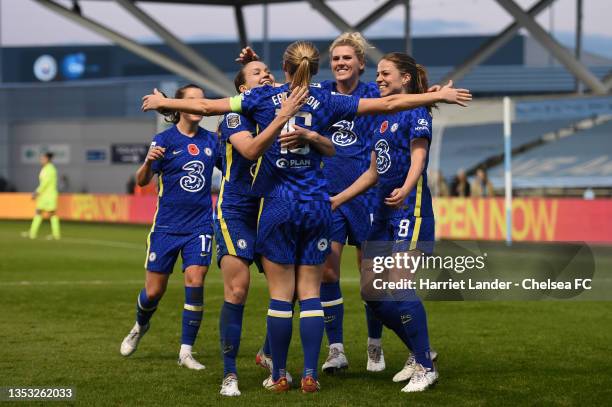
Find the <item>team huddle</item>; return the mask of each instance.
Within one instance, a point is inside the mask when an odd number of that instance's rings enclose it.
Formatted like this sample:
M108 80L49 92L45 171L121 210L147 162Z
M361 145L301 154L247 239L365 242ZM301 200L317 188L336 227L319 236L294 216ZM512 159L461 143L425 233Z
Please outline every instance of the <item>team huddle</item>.
M321 369L329 374L349 367L343 344L343 299L340 287L340 261L344 244L356 246L360 268L362 243L369 241L392 242L396 252L431 253L434 236L434 217L426 175L432 131L431 109L437 102L464 105L472 98L469 91L448 86L428 88L426 71L405 53L389 53L379 61L375 84L361 82L368 42L358 33L343 33L330 46L331 67L335 80L311 83L319 68L319 53L312 43L299 41L288 46L282 59L286 83L276 83L267 66L247 47L239 58L243 65L234 81L238 96L222 99L205 99L203 90L194 84L179 88L173 100L156 91L143 98L143 109L166 114L174 125L153 138L146 160L137 173L137 183L145 186L157 173L159 181L158 207L147 241L146 282L137 299L136 323L121 344L121 355L130 356L148 329L179 254L183 264L185 291L179 364L191 369L205 369L191 354L204 310L204 279L212 258L213 236L224 283L224 300L219 321L224 368L221 395L240 396L236 363L242 329L243 313L250 282L249 267L254 261L267 280L270 298L267 316L267 332L255 361L271 373L262 385L268 390L279 393L291 390L292 378L286 369L294 310L299 305L299 327L303 354L302 393L319 392L318 363L323 336L328 335L329 354ZM367 371L380 371L386 368L381 341L383 326L393 330L407 347L408 361L393 381L407 381L403 392L423 391L435 383L439 375L433 363L436 354L430 349L425 308L415 295L387 300L364 299L368 334ZM216 164L222 172L222 183L214 212L211 197L212 170ZM198 127L203 116L224 115L217 134Z

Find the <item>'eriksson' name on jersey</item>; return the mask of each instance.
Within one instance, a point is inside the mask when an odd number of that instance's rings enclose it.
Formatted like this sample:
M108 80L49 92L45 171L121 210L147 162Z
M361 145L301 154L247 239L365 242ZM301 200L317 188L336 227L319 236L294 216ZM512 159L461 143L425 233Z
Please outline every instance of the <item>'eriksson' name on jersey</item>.
M288 96L287 92L282 92L271 97L272 101L275 106L280 106L282 103L283 98ZM309 96L305 103L310 106L311 106L313 110L317 110L320 105L320 101L319 101L312 96Z

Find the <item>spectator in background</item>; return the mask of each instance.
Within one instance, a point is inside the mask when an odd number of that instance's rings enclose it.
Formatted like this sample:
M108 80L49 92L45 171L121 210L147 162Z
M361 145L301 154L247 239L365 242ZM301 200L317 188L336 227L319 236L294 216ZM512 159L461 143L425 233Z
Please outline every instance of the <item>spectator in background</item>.
M494 193L493 186L488 177L483 166L477 169L475 178L471 186L471 197L493 197Z
M129 179L126 185L126 190L127 194L132 195L135 193L136 181L134 174Z
M36 199L36 212L31 224L30 232L24 232L24 236L31 239L35 239L43 219L43 213L49 213L52 233L51 237L56 240L60 240L60 227L59 218L56 213L58 200L58 195L57 172L56 167L52 164L53 153L49 152L40 155L40 162L42 167L39 176L39 185L36 190L32 195L32 199Z
M59 192L63 193L67 193L70 192L70 181L68 175L65 174L61 176L59 183Z
M433 171L430 178L429 176L430 188L434 192L434 196L443 197L448 197L450 194L449 187L441 171Z
M459 169L451 185L451 196L456 197L470 197L470 183L469 185L464 169Z

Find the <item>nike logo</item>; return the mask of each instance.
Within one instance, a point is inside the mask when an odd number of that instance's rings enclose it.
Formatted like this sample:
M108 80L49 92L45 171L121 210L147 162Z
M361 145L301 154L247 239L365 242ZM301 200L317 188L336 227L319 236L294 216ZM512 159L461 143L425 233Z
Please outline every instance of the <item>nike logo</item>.
M176 155L182 152L182 150L176 150L171 153L174 155Z

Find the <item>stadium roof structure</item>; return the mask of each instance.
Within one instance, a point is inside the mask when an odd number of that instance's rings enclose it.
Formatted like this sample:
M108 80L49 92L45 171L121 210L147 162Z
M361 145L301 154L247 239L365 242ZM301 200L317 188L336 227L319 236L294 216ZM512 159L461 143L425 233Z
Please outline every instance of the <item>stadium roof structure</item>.
M108 27L81 14L78 0L73 0L73 7L69 8L50 0L33 0L41 5L90 30L143 58L193 82L201 85L221 95L229 95L234 93L233 85L227 76L204 56L199 54L151 16L138 7L137 3L152 3L199 4L203 6L225 6L233 8L240 42L243 46L249 44L243 10L244 6L298 2L294 0L149 0L144 1L128 0L113 0L157 35L172 49L184 58L188 64L178 62L163 54L133 40ZM525 29L567 69L574 77L594 94L606 94L612 90L612 73L601 80L595 75L580 61L582 27L582 0L577 0L576 57L566 49L535 21L535 17L553 4L557 0L540 0L527 10L522 9L514 0L491 0L496 2L513 17L513 22L484 44L443 78L443 82L460 79L511 39L521 28ZM404 29L405 51L411 53L410 31L410 0L386 0L360 21L354 24L348 22L328 5L324 0L305 0L317 11L340 31L363 31L397 5L405 5L405 25ZM368 56L375 60L381 59L383 53L373 48L368 50ZM267 31L267 18L264 18L264 38ZM329 57L328 52L322 52L321 61Z

